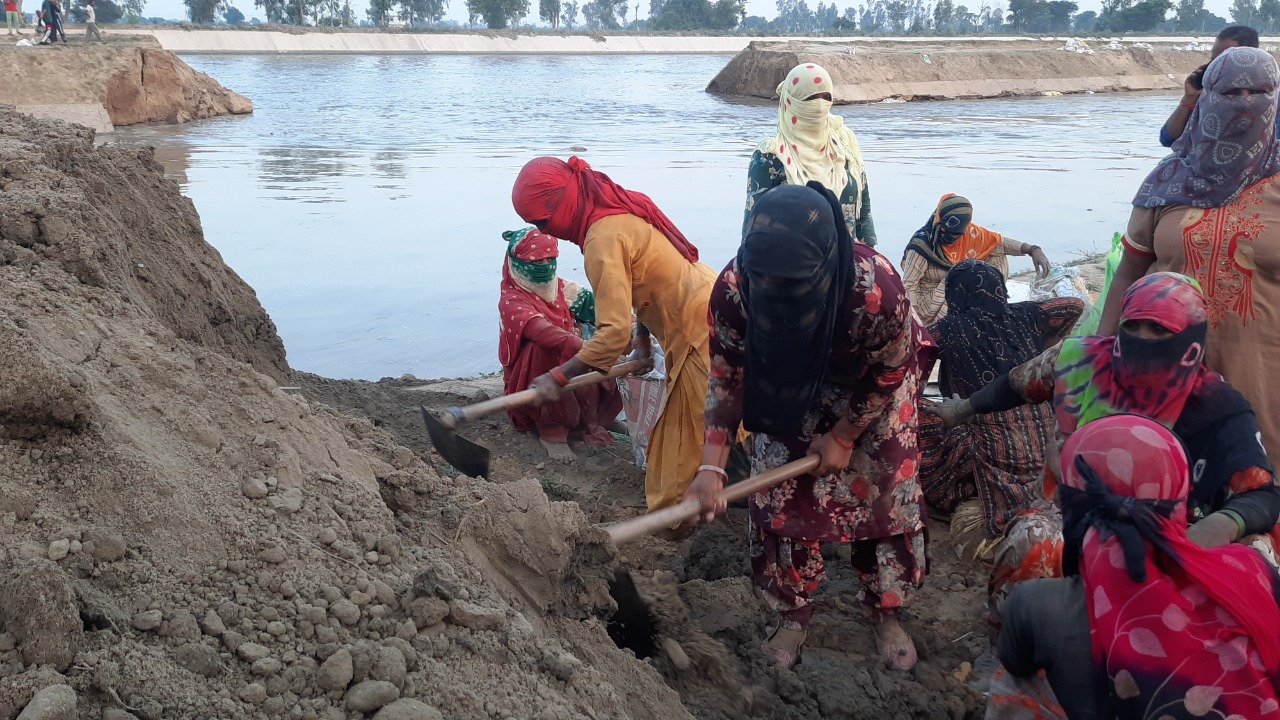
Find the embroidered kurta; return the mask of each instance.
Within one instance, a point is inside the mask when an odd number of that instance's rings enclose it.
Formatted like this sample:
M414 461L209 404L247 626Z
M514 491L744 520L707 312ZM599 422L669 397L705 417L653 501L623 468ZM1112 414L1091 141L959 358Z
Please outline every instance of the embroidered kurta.
M1204 364L1223 375L1253 406L1269 456L1280 457L1280 385L1269 370L1280 355L1280 174L1254 184L1221 208L1199 209L1176 205L1155 209L1134 208L1125 239L1126 250L1153 259L1149 272L1172 271L1197 279L1206 297L1209 322Z
M804 540L829 541L859 541L915 533L923 529L922 500L917 478L918 453L916 404L922 367L917 349L928 342L925 329L913 321L902 284L890 263L868 246L856 243L857 280L837 325L827 369L814 406L804 420L802 432L792 438L754 434L753 472L759 473L805 456L811 440L829 431L842 416L862 429L847 470L824 477L802 476L755 495L750 503L752 523L775 535ZM738 287L736 260L723 270L711 297L711 371L707 395L707 441L729 444L743 415L743 369L747 315Z

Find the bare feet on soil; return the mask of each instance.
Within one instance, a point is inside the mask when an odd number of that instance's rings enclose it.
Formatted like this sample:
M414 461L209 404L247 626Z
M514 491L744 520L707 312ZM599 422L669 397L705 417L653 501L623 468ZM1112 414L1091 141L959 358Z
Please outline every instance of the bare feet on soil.
M791 669L801 661L803 647L806 637L806 630L794 630L780 627L762 644L762 649L768 664L786 669Z
M917 651L911 638L901 626L895 614L883 614L876 622L874 627L877 649L885 661L892 669L905 671L914 667L918 659Z
M562 442L558 443L540 439L540 443L546 451L550 459L557 462L566 464L574 462L577 458L566 442Z

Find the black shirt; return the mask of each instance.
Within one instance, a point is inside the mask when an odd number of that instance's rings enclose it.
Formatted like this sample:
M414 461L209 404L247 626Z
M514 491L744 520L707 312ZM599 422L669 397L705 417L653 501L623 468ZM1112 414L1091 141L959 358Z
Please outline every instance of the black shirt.
M1093 677L1089 619L1084 587L1079 577L1028 580L1015 587L1001 610L1002 626L997 649L998 657L1008 672L1019 677L1030 677L1043 668L1056 698L1071 720L1099 720Z

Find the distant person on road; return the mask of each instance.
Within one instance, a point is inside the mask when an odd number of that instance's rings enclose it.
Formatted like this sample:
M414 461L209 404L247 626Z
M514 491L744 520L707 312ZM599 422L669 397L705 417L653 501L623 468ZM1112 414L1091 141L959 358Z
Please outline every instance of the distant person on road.
M91 36L95 36L101 42L106 42L99 30L96 23L96 10L95 8L96 0L87 0L84 9L86 20L86 30L85 34L86 40Z
M597 330L574 356L533 381L544 404L559 401L570 378L595 370L607 371L632 346L641 357L652 357L651 332L665 352L667 382L662 411L651 433L647 452L646 497L650 512L679 502L692 479L701 459L709 359L708 300L717 274L698 260L698 250L648 196L622 187L578 158L539 157L527 163L519 173L512 192L513 207L520 216L547 234L576 244L583 252L585 271L595 294ZM632 312L639 321L633 338Z
M4 5L6 16L6 23L9 35L22 35L20 28L21 15L18 0L5 0Z
M744 236L756 200L769 190L782 184L803 185L811 180L820 182L839 197L851 237L873 247L877 242L864 163L856 137L841 117L830 113L833 102L833 84L829 73L820 66L810 63L796 66L778 87L779 105L778 132L758 145L750 160L743 232Z
M1263 442L1270 457L1280 458L1280 390L1271 367L1280 350L1280 148L1276 144L1276 108L1280 71L1270 54L1256 48L1229 48L1210 64L1204 76L1204 89L1177 149L1156 166L1141 185L1133 201L1123 252L1108 291L1097 333L1110 334L1116 332L1125 291L1144 275L1167 270L1195 278L1206 296L1209 326L1204 365L1221 374L1248 399L1257 414Z
M995 267L1003 276L1008 277L1007 256L1031 256L1039 278L1048 277L1051 266L1040 247L1012 239L973 223L973 206L967 198L950 193L943 195L930 219L910 240L901 263L904 283L913 308L923 323L930 325L946 316L945 281L950 268L964 260L981 260Z
M61 13L61 9L57 0L43 0L42 7L42 12L45 23L48 28L48 33L41 44L52 44L56 42L60 33L63 43L67 43L65 32L62 26Z
M508 245L503 269L499 303L500 336L499 359L503 369L505 394L526 390L535 378L573 357L583 346L583 326L595 325L594 295L586 288L557 277L558 240L531 227L502 234ZM536 433L552 460L571 463L576 457L567 444L571 432L579 435L586 444L608 445L613 439L608 430L623 407L616 382L605 382L578 389L540 407L520 407L508 411L517 430Z
M1170 116L1160 131L1160 142L1162 146L1169 147L1182 136L1186 128L1191 114L1203 90L1203 76L1210 63L1206 63L1188 75L1184 83L1184 95L1178 107ZM1210 62L1216 59L1227 49L1233 47L1259 48L1259 33L1250 27L1237 25L1225 28L1218 35L1212 48Z

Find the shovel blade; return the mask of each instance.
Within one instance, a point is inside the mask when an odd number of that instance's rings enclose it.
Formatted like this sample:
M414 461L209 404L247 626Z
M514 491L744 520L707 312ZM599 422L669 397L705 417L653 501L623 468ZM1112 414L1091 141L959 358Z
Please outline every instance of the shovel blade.
M490 450L459 436L456 431L447 427L425 409L420 406L424 420L432 443L437 452L452 466L460 472L471 477L482 477L488 479L490 468Z

